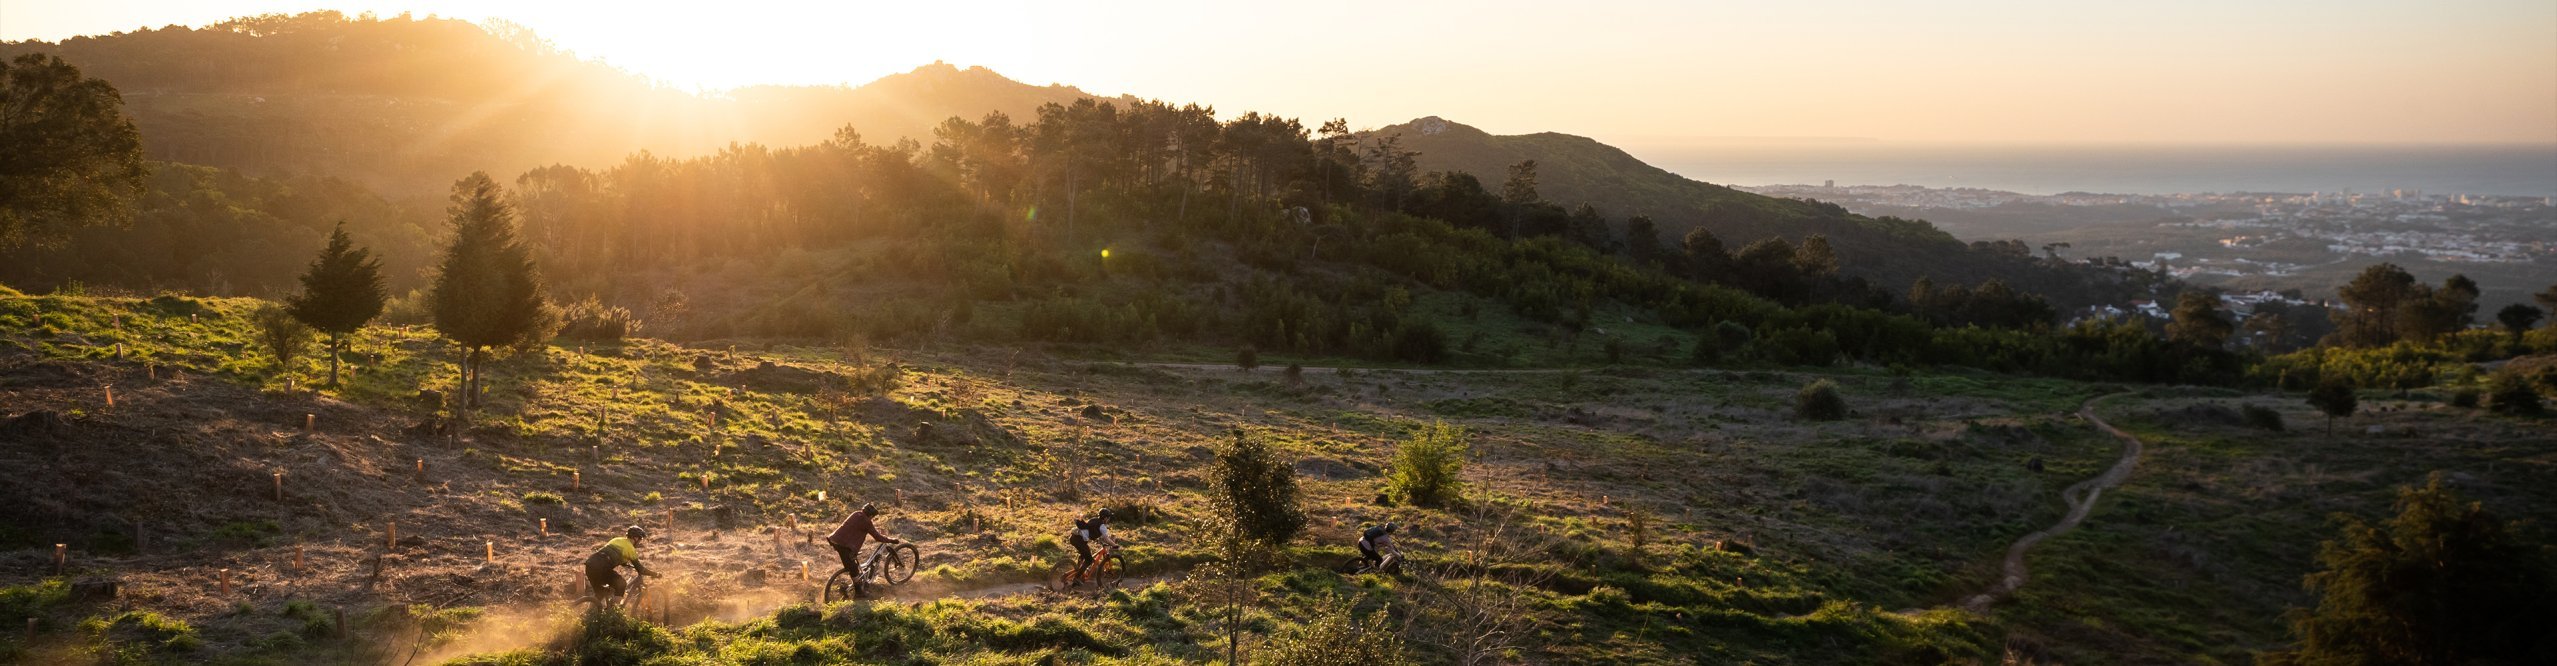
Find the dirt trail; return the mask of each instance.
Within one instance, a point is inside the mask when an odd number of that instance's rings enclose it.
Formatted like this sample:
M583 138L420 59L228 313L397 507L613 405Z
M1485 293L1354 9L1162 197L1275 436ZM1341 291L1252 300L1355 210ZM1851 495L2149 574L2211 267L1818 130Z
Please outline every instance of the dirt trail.
M2003 574L1999 582L1987 590L1966 600L1963 605L1966 610L1984 613L1990 605L2011 594L2028 580L2024 559L2027 551L2041 541L2067 532L2075 527L2089 515L2097 499L2105 489L2117 486L2129 478L2142 453L2142 442L2101 419L2094 412L2095 405L2104 400L2126 394L2114 394L2090 399L2080 408L2080 417L2125 443L2122 456L2111 468L2097 476L2072 485L2062 491L2062 498L2070 508L2060 521L2049 527L2024 536L2011 545L2003 561Z

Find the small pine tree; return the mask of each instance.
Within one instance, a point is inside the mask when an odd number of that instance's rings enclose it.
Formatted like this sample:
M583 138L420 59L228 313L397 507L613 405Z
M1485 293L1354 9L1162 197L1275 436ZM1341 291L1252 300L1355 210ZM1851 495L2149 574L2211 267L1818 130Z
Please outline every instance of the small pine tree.
M2322 381L2308 393L2307 399L2309 403L2328 416L2328 435L2332 436L2334 429L2334 421L2338 418L2351 416L2358 409L2358 403L2353 386L2339 379L2329 378Z
M326 247L300 279L303 291L289 299L289 310L293 318L327 336L330 362L330 386L339 385L341 362L348 338L382 313L387 297L379 262L369 250L354 247L341 221L334 230Z
M1238 430L1232 443L1217 454L1213 475L1214 501L1220 513L1226 514L1242 536L1273 546L1284 545L1302 531L1308 518L1299 502L1297 479L1291 466L1279 460L1278 455L1265 440L1247 435Z
M1804 386L1797 394L1795 402L1795 412L1798 418L1816 421L1831 421L1845 418L1849 410L1845 401L1834 383L1823 378Z
M1241 369L1247 372L1255 370L1259 365L1258 353L1255 346L1247 344L1238 349L1236 356L1235 364Z
M1452 502L1462 493L1463 483L1460 477L1468 447L1466 429L1434 421L1397 447L1388 480L1388 493L1407 502L1423 506L1441 506Z
M558 326L558 315L546 298L543 285L528 249L518 240L504 192L485 172L477 172L455 183L449 210L455 232L430 295L434 324L439 332L467 350L461 364L462 376L457 416L466 423L478 396L488 348L530 345L548 337Z

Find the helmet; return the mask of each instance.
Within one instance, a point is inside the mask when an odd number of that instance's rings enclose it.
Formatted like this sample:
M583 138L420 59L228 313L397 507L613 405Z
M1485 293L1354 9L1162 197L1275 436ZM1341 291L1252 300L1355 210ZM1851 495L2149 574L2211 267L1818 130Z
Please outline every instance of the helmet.
M878 513L878 509L874 503L864 503L860 509L863 514L875 515Z
M641 526L634 525L627 528L625 532L625 536L631 539L644 539L647 535L647 531Z
M1388 533L1394 533L1397 529L1397 524L1390 522L1383 524L1384 531Z
M1113 517L1114 513L1112 509L1104 507L1097 512L1097 516L1101 519L1107 520Z

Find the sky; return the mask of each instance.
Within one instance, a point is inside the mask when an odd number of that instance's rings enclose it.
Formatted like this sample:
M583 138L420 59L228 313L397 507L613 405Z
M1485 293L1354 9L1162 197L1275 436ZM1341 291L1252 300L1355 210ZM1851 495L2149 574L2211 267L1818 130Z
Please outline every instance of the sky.
M1898 142L2016 143L2557 143L2557 3L2546 0L2155 0L2143 2L2054 2L2047 0L1408 2L1309 0L1287 3L1074 0L933 2L547 2L539 0L0 0L0 40L55 39L176 24L203 25L234 16L319 9L505 20L528 27L559 46L686 89L713 90L760 83L857 84L934 61L984 66L1026 83L1065 83L1093 92L1212 104L1225 114L1254 110L1310 119L1345 117L1356 127L1375 127L1433 114L1499 133L1562 131L1635 146L1836 137Z

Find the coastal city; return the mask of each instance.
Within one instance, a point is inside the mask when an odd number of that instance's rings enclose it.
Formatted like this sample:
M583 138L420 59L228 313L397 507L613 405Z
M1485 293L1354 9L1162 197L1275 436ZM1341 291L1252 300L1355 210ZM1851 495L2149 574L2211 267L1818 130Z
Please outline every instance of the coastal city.
M2557 202L2546 196L2502 196L2395 189L2375 192L2108 194L2079 192L2039 195L1973 188L1938 188L1908 185L1871 186L1823 184L1744 187L1761 195L1826 200L1859 213L1926 220L1964 240L2021 239L2055 257L2115 261L2238 294L2303 293L2313 300L2328 297L2362 267L2384 261L2398 264L2433 282L2458 273L2485 285L2484 303L2522 302L2527 292L2557 282Z

